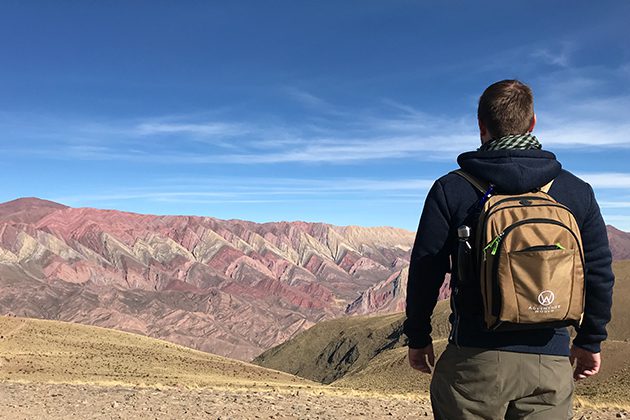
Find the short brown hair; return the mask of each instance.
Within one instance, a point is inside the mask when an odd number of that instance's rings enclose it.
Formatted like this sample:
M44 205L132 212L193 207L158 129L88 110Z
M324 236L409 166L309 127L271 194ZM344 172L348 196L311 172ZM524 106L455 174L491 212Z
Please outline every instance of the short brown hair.
M534 117L533 96L531 89L523 83L517 80L502 80L491 85L484 91L479 100L478 111L478 118L485 126L494 138L502 137L508 135L527 133Z

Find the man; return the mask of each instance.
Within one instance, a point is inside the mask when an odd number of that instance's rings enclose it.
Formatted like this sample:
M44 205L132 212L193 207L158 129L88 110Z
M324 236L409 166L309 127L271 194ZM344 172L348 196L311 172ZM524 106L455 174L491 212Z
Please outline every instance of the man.
M452 299L451 332L447 348L436 365L431 384L431 400L436 419L498 419L502 418L561 419L570 417L574 379L578 380L597 374L601 363L600 344L607 336L605 327L610 319L614 278L611 268L612 259L605 226L591 186L564 169L551 152L543 151L532 131L536 123L531 88L516 80L504 80L489 86L480 97L478 109L479 128L482 145L477 151L465 153L458 157L459 166L470 175L494 185L496 191L506 194L518 194L537 189L553 181L549 194L572 211L577 221L582 238L585 262L585 306L583 319L571 346L567 328L542 328L524 331L492 332L484 329L481 295L478 279L459 289L457 299ZM471 214L484 195L459 174L449 173L435 182L426 199L412 252L409 272L405 332L409 340L409 360L412 367L429 374L435 358L432 342L430 318L437 301L439 289L453 261L457 261L457 227L471 223ZM458 286L457 271L451 272L451 289Z

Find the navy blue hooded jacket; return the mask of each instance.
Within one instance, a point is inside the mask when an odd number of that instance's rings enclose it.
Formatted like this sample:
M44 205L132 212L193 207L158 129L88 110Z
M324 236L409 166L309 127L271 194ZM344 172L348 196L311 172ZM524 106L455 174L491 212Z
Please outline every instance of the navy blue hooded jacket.
M610 321L614 277L611 267L612 259L605 225L590 185L563 169L553 153L541 150L499 150L469 152L458 156L458 163L462 169L478 178L494 184L498 193L516 194L534 190L554 180L549 194L572 211L578 223L582 237L585 260L585 310L584 317L573 344L593 352L600 352L600 343L607 338L606 325ZM450 267L450 261L456 261L457 228L464 224L483 194L461 176L451 173L435 181L427 196L412 251L407 290L407 318L403 327L411 348L421 348L431 343L431 315L436 304L439 290ZM551 355L568 355L570 338L566 328L549 328L523 331L493 332L484 331L480 291L477 284L471 288L460 290L461 301L456 302L451 318L452 330L449 341L462 346ZM457 272L451 274L451 287L457 284Z

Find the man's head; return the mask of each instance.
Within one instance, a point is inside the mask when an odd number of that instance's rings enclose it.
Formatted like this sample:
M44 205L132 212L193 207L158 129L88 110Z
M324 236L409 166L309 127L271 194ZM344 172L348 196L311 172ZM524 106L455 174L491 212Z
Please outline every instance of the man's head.
M522 134L533 130L536 120L534 112L532 91L528 86L517 80L503 80L490 85L483 93L479 99L478 112L479 125L482 143L492 139L514 134Z

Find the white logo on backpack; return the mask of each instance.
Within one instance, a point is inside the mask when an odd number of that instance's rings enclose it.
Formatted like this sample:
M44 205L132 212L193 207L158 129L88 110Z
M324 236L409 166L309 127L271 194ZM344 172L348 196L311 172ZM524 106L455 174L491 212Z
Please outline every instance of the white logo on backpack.
M555 298L555 297L554 293L550 290L543 290L538 296L538 301L541 305L545 306L549 306L554 302Z

